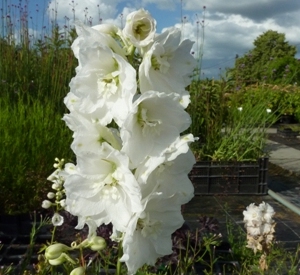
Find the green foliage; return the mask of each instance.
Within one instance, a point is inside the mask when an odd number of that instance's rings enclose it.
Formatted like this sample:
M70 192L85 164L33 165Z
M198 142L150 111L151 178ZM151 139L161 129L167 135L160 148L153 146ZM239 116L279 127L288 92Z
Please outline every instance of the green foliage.
M231 272L234 274L244 275L261 274L269 275L278 274L285 274L294 275L298 274L298 269L300 261L300 246L297 247L296 251L288 251L279 243L273 243L267 256L266 261L269 269L264 271L260 269L260 258L262 254L260 251L255 254L252 249L246 247L247 243L246 234L241 227L238 227L232 223L232 221L228 219L226 223L228 240L231 246L232 252L232 259L239 262L240 266Z
M285 35L276 31L269 30L258 37L254 42L254 48L243 56L236 59L235 66L234 68L228 70L227 74L236 82L236 86L240 85L240 83L247 85L259 82L274 83L282 83L291 84L300 80L300 62L294 57L296 53L296 47L290 45L285 39Z
M192 148L199 160L230 160L235 161L256 160L261 157L265 156L266 152L263 151L266 140L266 131L267 127L275 122L277 118L274 112L270 114L266 110L270 108L268 95L264 96L254 93L240 91L232 93L230 89L230 85L225 81L205 80L207 81L195 81L190 85L191 99L191 103L188 110L192 118L192 123L190 131L197 137L199 137L199 141L192 144ZM242 111L237 110L242 107Z
M46 104L37 99L30 97L21 98L12 102L6 97L0 97L0 146L2 149L0 152L0 208L2 213L22 213L35 210L36 208L40 208L41 200L46 194L47 188L46 178L51 174L54 158L61 155L70 160L73 156L70 149L71 137L71 133L61 120L62 114L58 112L54 104L50 101Z
M199 142L193 144L195 150L199 149L199 145L211 148L221 137L221 129L227 115L226 99L226 95L225 93L228 88L227 83L224 81L207 80L201 81L193 81L189 87L191 102L187 109L192 119L192 123L189 130L194 136L199 138Z

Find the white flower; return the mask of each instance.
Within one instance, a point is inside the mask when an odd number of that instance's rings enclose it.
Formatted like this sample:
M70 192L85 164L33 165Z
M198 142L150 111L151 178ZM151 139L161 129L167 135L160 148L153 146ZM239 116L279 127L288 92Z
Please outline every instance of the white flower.
M138 216L133 217L124 236L122 244L124 254L120 260L126 263L128 270L128 274L135 274L138 269L145 264L154 265L157 259L158 258L172 253L172 245L171 234L177 229L181 227L184 221L181 214L180 205L175 204L172 198L168 199L160 199L159 195L155 196L147 201L147 205L144 212L143 212Z
M148 179L146 184L142 185L141 184L141 188L144 200L146 200L154 194L159 194L160 199L165 198L173 198L173 203L177 205L185 204L193 198L194 194L194 187L190 180L188 176L188 172L192 169L192 167L195 162L194 156L190 150L186 154L182 154L177 157L174 161L169 161L165 162L157 167L150 175Z
M109 36L113 38L117 36L117 35L120 31L120 30L117 26L112 24L107 24L103 23L98 25L92 26L92 29L94 29L101 32L102 33L108 34Z
M52 203L48 200L44 200L42 203L42 208L47 209L51 207L52 205Z
M244 110L243 109L243 107L238 107L237 109L240 111Z
M129 169L129 160L127 156L116 150L104 142L102 151L93 153L83 154L77 157L77 174L73 174L66 178L65 184L67 211L74 215L82 217L82 219L89 217L96 222L97 226L103 223L108 223L112 222L114 226L118 230L124 232L129 221L132 215L142 209L141 202L141 195L139 186L133 174Z
M75 56L78 59L79 63L78 67L76 68L76 72L78 72L84 64L84 60L81 59L79 51L94 44L101 44L101 46L110 48L113 52L125 58L126 53L112 37L107 32L108 29L107 26L99 26L89 27L78 21L77 21L75 25L78 36L74 41L72 45L72 49ZM110 30L113 31L113 27L110 27Z
M63 208L67 207L66 206L66 201L67 200L63 199L59 201L60 206Z
M253 226L257 227L261 225L263 221L263 217L261 212L258 206L257 206L253 203L246 208L248 210L244 211L243 210L244 220L246 226Z
M52 224L55 226L61 226L63 224L64 220L63 216L59 215L61 214L55 213L54 214L51 220L52 220Z
M148 12L143 9L139 9L141 10L135 11L127 15L126 20L125 26L122 33L125 38L129 40L131 44L132 44L136 47L144 47L148 45L152 42L155 35L156 29L156 22L151 16Z
M267 203L263 202L259 205L260 212L261 210L263 217L263 218L266 223L273 223L274 221L273 222L273 217L275 214L275 212L272 206Z
M273 111L270 109L266 109L267 113L271 113Z
M123 121L131 107L132 101L137 89L136 78L136 72L132 66L122 57L116 54L109 48L95 42L95 43L85 48L79 49L79 59L81 60L82 66L75 77L70 81L71 94L77 96L76 105L71 106L72 111L77 107L76 111L84 114L94 121L99 121L102 125L106 125L114 119L120 127Z
M145 184L149 176L157 167L165 162L170 162L177 158L179 155L189 153L190 156L192 153L187 151L190 151L189 147L189 143L193 142L195 140L192 134L182 136L178 137L171 145L162 152L160 156L156 157L148 157L136 168L135 172L135 176L137 180L140 184ZM188 162L183 162L181 167L188 167L184 172L184 173L188 174L192 168L192 167L196 160L193 155ZM183 172L183 170L181 169L179 170Z
M189 94L185 89L192 81L191 75L197 64L195 58L190 53L192 46L194 42L187 40L181 41L181 30L174 28L172 28L157 36L152 46L145 54L142 62L139 68L140 88L142 93L151 90L155 90L162 91L168 94L176 93L180 95L180 99L184 107L187 107L189 100Z
M252 236L260 236L262 232L262 225L260 226L248 226L246 227L247 231L247 235L248 234Z
M114 149L120 150L122 146L119 131L114 128L109 128L98 123L92 121L85 117L81 116L75 116L70 114L63 117L69 127L73 129L74 132L73 137L74 139L71 145L72 150L78 155L84 152L93 152L101 150L103 142L105 142L111 145Z
M148 91L140 96L134 103L132 111L128 116L123 125L120 131L123 146L122 151L128 155L132 163L133 167L136 167L148 157L157 157L172 143L178 138L179 134L188 128L191 122L190 116L181 106L177 100L167 94L154 91Z

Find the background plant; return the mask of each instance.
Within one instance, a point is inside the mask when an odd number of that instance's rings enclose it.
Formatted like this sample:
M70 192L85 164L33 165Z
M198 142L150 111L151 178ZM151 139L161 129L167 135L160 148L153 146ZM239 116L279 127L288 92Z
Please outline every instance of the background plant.
M54 22L48 34L43 27L39 36L35 36L30 32L28 15L25 8L12 5L6 15L1 17L0 56L1 54L0 67L0 145L2 149L0 153L0 201L1 213L23 213L34 210L40 205L40 200L45 188L45 179L51 170L53 159L59 155L63 155L68 159L74 158L69 147L71 139L71 133L60 119L66 111L62 100L69 90L68 85L70 79L74 74L77 63L69 46L75 37L75 31L68 27L60 29ZM16 24L17 19L12 16L18 13L21 19L20 25Z
M277 121L276 112L271 110L271 113L267 111L270 105L268 93L261 93L257 92L253 93L249 90L245 90L232 92L230 84L224 80L219 81L209 80L204 81L193 81L189 88L191 95L191 104L188 109L192 118L191 132L197 137L199 137L199 141L191 145L199 160L240 160L254 160L265 155L264 148L266 141L266 129ZM238 110L242 107L242 111Z
M227 74L237 82L241 82L246 85L254 84L260 82L274 83L278 84L279 83L294 84L295 82L299 82L300 70L300 65L298 61L295 57L296 51L296 47L289 44L285 39L285 34L272 30L268 30L256 38L254 42L254 48L241 57L237 56L234 68L227 69Z

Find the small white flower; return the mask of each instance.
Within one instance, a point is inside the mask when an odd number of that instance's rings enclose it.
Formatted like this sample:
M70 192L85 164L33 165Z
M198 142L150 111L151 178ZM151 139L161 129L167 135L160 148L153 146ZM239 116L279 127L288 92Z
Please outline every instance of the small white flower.
M240 111L244 110L243 109L243 107L238 107L237 109Z
M270 109L266 109L267 113L271 113L273 111Z
M52 218L52 224L55 226L61 226L63 224L64 220L63 216L59 215L61 214L55 213L54 214Z
M60 189L62 185L60 183L56 182L52 184L52 189L57 190L59 190Z
M47 195L48 199L53 199L55 197L55 193L51 192L50 191Z
M42 203L42 208L47 209L51 207L52 205L52 203L48 200L44 200Z
M66 204L66 200L65 199L61 199L63 200L60 200L59 204L60 204L62 208L65 208Z
M135 47L144 47L148 45L152 42L155 35L156 29L156 21L151 17L150 13L144 10L145 9L140 9L140 10L132 12L133 13L128 14L126 18L126 22L125 26L123 30L123 36L129 40Z

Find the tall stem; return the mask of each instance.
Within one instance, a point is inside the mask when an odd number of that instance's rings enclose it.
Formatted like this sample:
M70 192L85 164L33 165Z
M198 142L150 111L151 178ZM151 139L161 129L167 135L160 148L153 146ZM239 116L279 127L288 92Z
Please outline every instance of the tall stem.
M121 264L120 259L122 256L123 251L122 248L122 243L120 240L118 247L118 258L116 271L116 275L121 275Z

